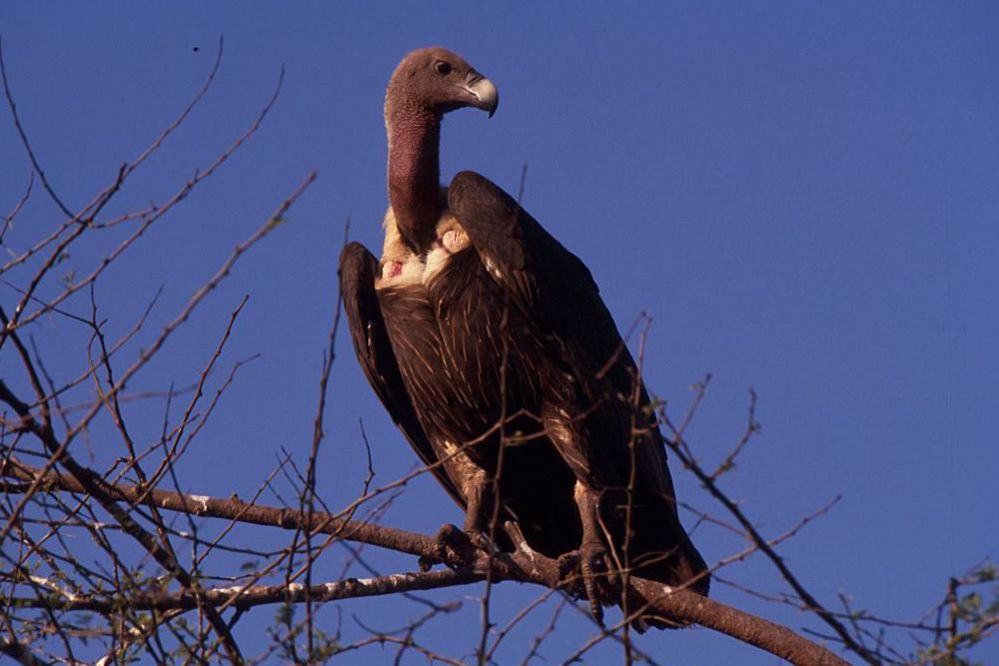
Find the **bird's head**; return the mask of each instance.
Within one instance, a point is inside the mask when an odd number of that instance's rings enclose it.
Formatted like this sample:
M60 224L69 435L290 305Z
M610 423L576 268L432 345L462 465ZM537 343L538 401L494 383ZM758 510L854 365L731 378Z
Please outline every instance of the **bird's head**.
M454 110L465 107L477 108L488 112L490 118L497 108L499 99L498 92L494 84L475 70L463 58L445 48L431 47L416 50L408 54L397 67L390 80L386 95L386 118L398 111L420 115L430 113L437 117Z

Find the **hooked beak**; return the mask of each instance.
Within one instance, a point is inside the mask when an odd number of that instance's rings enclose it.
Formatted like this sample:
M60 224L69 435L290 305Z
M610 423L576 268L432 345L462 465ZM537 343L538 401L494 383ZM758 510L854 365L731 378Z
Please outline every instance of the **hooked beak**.
M499 98L498 90L491 81L472 69L468 74L463 88L477 100L470 105L486 111L491 119L498 106Z

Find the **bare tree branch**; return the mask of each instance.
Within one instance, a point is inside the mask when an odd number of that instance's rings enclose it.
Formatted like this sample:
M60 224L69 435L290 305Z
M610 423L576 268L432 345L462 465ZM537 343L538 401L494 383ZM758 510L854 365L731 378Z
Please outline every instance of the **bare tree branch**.
M879 662L876 656L857 642L844 625L813 596L804 587L768 542L759 532L735 502L722 492L716 482L718 472L709 474L698 464L682 435L705 392L711 375L695 387L696 394L691 409L679 427L675 426L662 409L660 414L661 422L665 424L674 437L667 439L667 445L719 503L735 518L756 547L766 555L810 611L814 612L829 625L844 644L870 664L876 666ZM733 452L718 469L722 470L730 467L735 456L742 450L749 438L759 427L754 418L756 396L752 392L751 399L750 418L746 433Z
M337 535L339 538L359 541L426 558L435 558L438 547L433 537L386 527L342 519L316 512L310 516L288 509L246 504L235 498L222 499L157 490L142 493L135 485L117 484L107 492L117 501L132 502L140 499L161 509L187 512L199 517L225 518L242 522ZM691 592L632 576L629 589L633 606L710 628L772 653L794 664L846 664L842 659L784 627L751 615ZM439 573L437 577L421 578L416 574L407 574L402 579L387 577L388 582L361 586L294 588L298 594L322 601L325 594L333 594L338 599L377 593L378 588L393 591L392 585L414 585L405 589L428 589L483 580L488 574L494 582L509 580L536 584L557 590L561 583L558 563L535 552L520 551L513 554L480 555L471 571ZM73 492L88 492L87 488L74 478L50 471L44 478L45 485ZM34 470L8 463L0 469L0 474L24 480L32 477ZM261 594L275 602L275 587L266 587ZM457 566L463 558L451 553L448 561ZM231 590L218 592L220 596L239 593Z

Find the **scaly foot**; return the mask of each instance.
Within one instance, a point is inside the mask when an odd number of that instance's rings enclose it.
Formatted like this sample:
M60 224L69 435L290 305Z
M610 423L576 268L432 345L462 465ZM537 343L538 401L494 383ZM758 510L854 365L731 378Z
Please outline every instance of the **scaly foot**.
M603 623L602 601L611 602L612 596L608 588L616 578L610 564L606 547L600 542L587 542L582 544L578 550L563 554L558 560L560 578L563 586L572 594L578 597L585 597L589 602L591 614L601 627Z
M435 563L442 562L453 568L464 568L474 564L476 557L476 551L490 551L489 541L485 535L478 532L467 532L463 531L453 524L443 524L435 536L434 556L430 557L424 556L419 559L419 566L422 571L429 571ZM459 559L457 563L452 563L455 557Z

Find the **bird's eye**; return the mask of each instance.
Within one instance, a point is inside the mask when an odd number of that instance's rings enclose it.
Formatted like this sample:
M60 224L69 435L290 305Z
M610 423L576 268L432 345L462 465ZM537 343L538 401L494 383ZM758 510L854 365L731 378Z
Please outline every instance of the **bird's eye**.
M434 66L436 71L441 75L446 75L450 74L452 70L452 66L448 63L444 61L437 61Z

